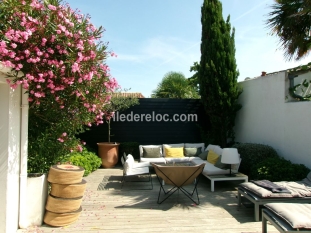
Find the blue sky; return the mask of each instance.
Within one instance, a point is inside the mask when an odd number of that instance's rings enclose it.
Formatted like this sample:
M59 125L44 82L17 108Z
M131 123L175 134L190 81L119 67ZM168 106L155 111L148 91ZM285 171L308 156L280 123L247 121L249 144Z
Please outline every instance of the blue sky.
M140 92L146 97L150 97L152 92L161 81L165 74L170 71L181 72L187 77L193 76L189 69L195 61L200 61L201 25L201 7L204 0L94 0L90 1L82 0L67 0L71 7L91 16L91 21L96 27L103 26L106 30L101 41L109 42L108 49L116 53L117 57L108 58L106 62L110 67L112 76L117 79L122 88L131 89L130 92ZM269 31L266 27L265 22L274 0L222 0L224 19L230 14L231 24L235 28L236 60L240 75L237 81L241 81L248 77L259 77L262 71L273 72L287 69L309 62L310 56L298 62L293 61L289 62L284 59L283 52L279 47L277 37L268 35Z

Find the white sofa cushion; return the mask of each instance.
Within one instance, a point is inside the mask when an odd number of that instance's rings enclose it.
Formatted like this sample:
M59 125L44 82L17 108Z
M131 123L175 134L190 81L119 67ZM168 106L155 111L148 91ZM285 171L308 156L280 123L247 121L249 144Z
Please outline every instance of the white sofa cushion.
M216 145L209 144L205 150L213 150L216 154L221 155L222 154L222 150L223 150L220 146Z
M133 157L130 153L128 156L127 154L127 158L124 164L125 174L126 172L126 174L130 172L131 168L133 167L135 162Z
M229 174L230 172L230 171L226 169L221 169L219 168L214 166L214 165L207 162L206 161L204 169L202 173L202 174L206 176L208 175L212 175Z
M205 166L202 173L205 176L212 175L229 174L230 172L229 170L223 169L218 168L206 161L199 158L194 158L190 161L196 165L198 165L204 163L205 163Z
M126 162L133 164L134 164L135 161L133 156L130 154L129 155L128 153Z

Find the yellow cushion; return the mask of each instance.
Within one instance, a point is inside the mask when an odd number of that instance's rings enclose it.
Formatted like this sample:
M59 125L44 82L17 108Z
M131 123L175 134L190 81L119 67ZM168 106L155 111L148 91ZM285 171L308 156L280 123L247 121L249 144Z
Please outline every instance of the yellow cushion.
M216 164L217 161L219 157L220 156L213 151L214 150L209 150L208 156L207 157L207 161L212 164L214 164L212 165Z
M174 148L170 148L164 147L165 153L165 157L172 157L176 158L180 157L184 157L183 151L183 147Z

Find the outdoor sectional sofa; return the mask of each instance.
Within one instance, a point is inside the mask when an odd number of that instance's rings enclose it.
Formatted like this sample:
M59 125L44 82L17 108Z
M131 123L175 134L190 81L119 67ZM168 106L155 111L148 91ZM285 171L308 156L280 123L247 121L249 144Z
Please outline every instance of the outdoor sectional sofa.
M204 143L180 143L176 144L150 145L139 145L140 158L140 162L159 163L190 162L196 165L204 163L206 164L202 173L204 176L215 175L229 174L229 170L226 165L221 163L222 148L217 145L209 145L205 148ZM207 161L207 156L209 155L209 151L212 151L219 156L215 164L213 164ZM239 163L235 165L232 165L232 169L233 173L237 172L239 167ZM167 155L168 152L174 154L174 157Z

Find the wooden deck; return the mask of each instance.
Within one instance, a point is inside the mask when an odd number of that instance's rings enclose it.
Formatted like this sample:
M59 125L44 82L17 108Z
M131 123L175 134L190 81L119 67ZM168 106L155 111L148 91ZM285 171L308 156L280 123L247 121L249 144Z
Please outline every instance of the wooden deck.
M111 169L99 169L84 179L88 182L82 204L83 210L78 220L74 223L65 227L51 227L47 225L26 229L21 229L17 231L18 233L27 232L42 232L46 233L51 232L110 232L114 233L118 232L122 233L159 232L163 233L170 232L191 232L212 233L216 232L229 233L257 233L261 232L261 222L254 222L254 213L252 208L242 207L239 211L237 208L237 194L236 187L239 181L228 182L226 181L215 183L215 192L210 192L210 182L203 175L198 186L200 205L195 205L182 193L176 193L162 204L157 204L158 191L160 187L155 174L153 174L153 190L138 190L135 188L148 188L151 183L126 183L122 190L120 181L122 177L122 169L118 167ZM277 232L275 228L269 224L268 228L268 232Z

